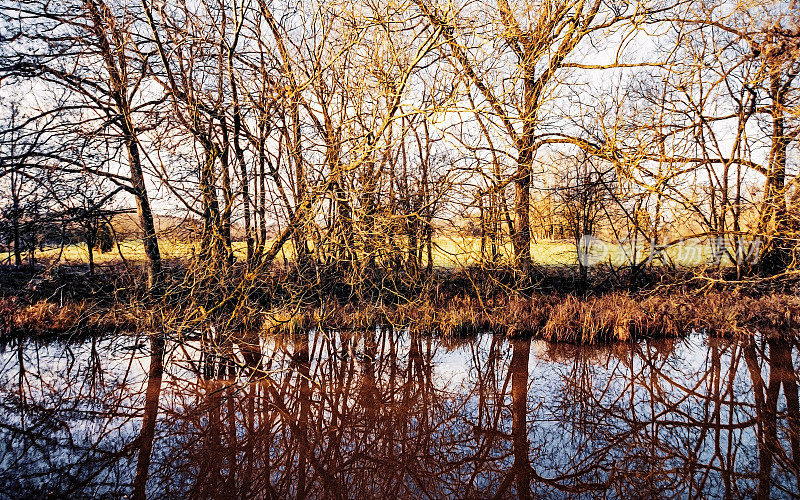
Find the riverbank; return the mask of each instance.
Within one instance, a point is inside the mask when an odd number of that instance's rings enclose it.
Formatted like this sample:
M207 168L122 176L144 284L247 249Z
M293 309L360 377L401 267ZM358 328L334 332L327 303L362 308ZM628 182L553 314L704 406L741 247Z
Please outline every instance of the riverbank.
M486 331L514 338L532 338L579 344L592 344L660 337L679 337L695 331L714 336L734 336L758 332L770 335L792 334L800 325L800 302L793 283L782 281L779 286L743 286L696 276L666 279L665 275L644 275L633 286L608 282L604 288L592 282L577 285L573 275L538 269L538 276L525 287L513 288L508 270L468 270L437 273L419 281L425 285L418 287L396 277L383 283L384 292L342 281L312 289L303 287L302 279L288 271L273 273L245 282L243 277L216 280L213 288L203 289L189 268L172 268L170 284L157 299L142 289L141 277L114 268L92 276L80 268L63 267L31 277L9 269L4 269L0 302L0 335L79 335L113 332L163 332L176 339L214 331L213 336L291 334L315 328L338 330L360 330L386 327L455 339L471 337Z

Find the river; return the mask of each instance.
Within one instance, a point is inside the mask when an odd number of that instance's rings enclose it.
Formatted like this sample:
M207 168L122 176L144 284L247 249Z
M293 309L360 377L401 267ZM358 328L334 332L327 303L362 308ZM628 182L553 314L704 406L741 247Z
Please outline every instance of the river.
M584 347L483 335L470 339L442 339L385 330L348 334L312 331L306 335L234 342L213 348L196 341L175 342L116 335L70 342L27 339L5 342L0 353L0 496L10 498L561 498L685 498L796 497L800 492L800 408L798 404L798 341L755 336L732 340L694 334L678 339Z

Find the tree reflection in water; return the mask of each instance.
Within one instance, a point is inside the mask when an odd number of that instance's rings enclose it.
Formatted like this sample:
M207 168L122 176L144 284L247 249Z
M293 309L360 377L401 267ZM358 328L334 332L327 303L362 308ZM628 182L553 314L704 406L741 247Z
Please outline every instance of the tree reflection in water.
M24 340L3 346L0 363L0 494L11 497L118 496L124 494L137 498L362 498L383 497L530 498L543 496L666 497L791 497L800 492L800 417L797 341L769 338L664 340L603 347L583 348L486 336L453 347L432 338L381 330L347 335L329 331L266 341L250 336L216 354L197 345L116 337L68 345Z

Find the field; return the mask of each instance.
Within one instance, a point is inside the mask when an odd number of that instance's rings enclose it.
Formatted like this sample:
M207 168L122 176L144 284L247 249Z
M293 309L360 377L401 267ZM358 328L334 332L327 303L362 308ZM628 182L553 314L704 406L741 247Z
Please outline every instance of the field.
M434 242L433 258L435 266L445 268L459 268L477 264L481 261L481 243L480 238L458 237L439 237ZM594 242L586 253L583 261L591 265L612 263L616 267L631 262L641 262L649 258L649 246L639 244L638 248L629 244L610 244ZM535 264L546 266L575 266L578 262L574 242L567 240L540 240L531 244L532 257ZM678 266L693 267L702 266L713 261L713 251L708 244L688 243L671 247L660 256L653 256L653 264L673 263ZM130 239L119 242L112 251L106 253L94 252L94 263L99 266L129 262L141 262L146 259L141 241ZM89 255L85 244L73 244L63 248L55 247L35 252L36 259L70 265L88 264ZM160 240L161 257L168 260L189 258L196 253L196 243ZM238 241L233 243L234 253L238 260L245 258L245 242ZM498 249L503 259L507 260L512 253L511 243L507 243ZM13 262L13 254L3 251L0 255L0 265ZM292 259L291 244L287 244L278 259ZM723 263L729 263L729 259L725 258Z

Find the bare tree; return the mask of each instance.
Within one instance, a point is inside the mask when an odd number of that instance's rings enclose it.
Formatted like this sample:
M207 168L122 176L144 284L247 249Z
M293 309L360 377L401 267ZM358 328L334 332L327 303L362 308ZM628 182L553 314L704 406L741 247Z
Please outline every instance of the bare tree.
M68 119L80 119L76 132L85 134L92 128L91 137L101 136L122 144L128 175L104 167L92 168L91 173L105 177L125 188L135 199L143 234L143 241L148 263L148 282L151 287L157 284L161 270L161 259L152 211L145 181L138 117L152 106L152 96L143 95L142 88L146 73L141 64L132 54L133 35L130 29L136 18L126 6L111 6L100 0L90 0L55 4L33 0L21 2L15 6L4 6L0 12L8 26L18 26L19 32L14 35L16 51L5 56L0 66L4 78L25 78L38 80L44 85L55 85L69 92L68 101L53 109L43 110L46 115L75 111ZM86 173L86 165L78 159L58 158L65 170Z

